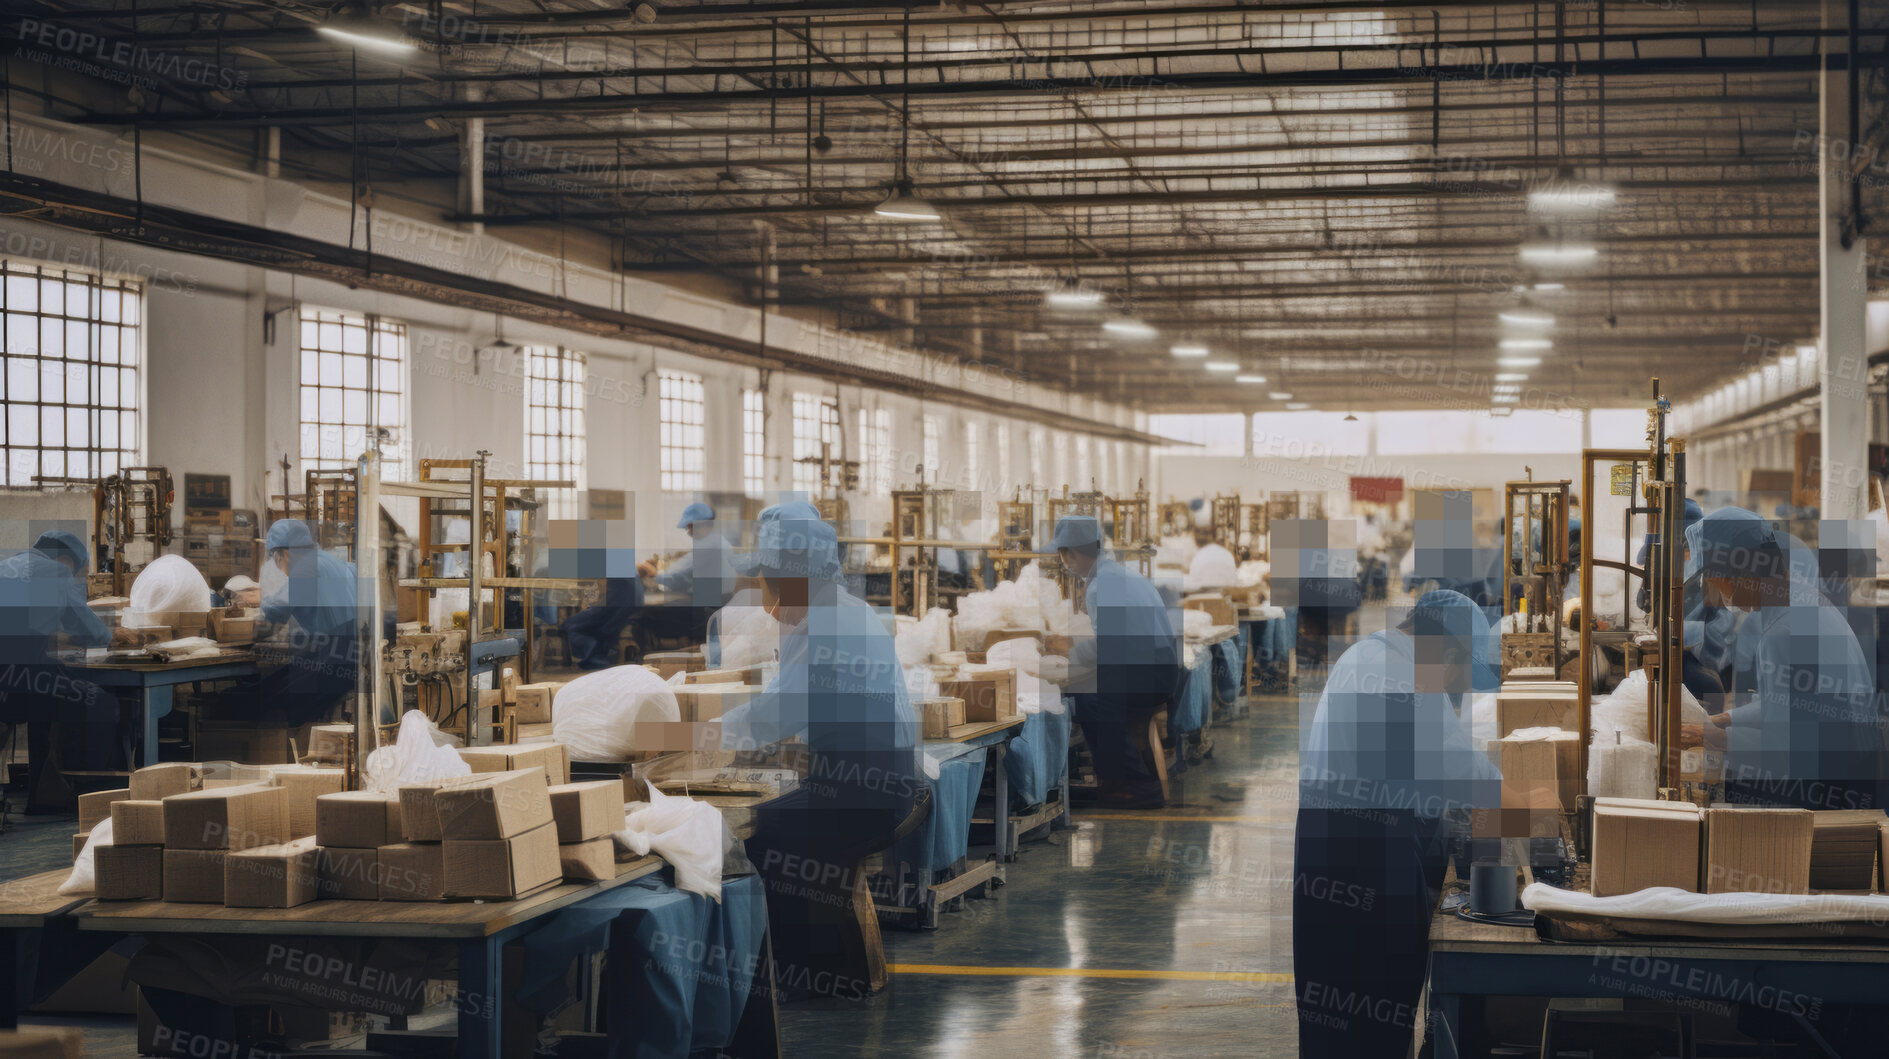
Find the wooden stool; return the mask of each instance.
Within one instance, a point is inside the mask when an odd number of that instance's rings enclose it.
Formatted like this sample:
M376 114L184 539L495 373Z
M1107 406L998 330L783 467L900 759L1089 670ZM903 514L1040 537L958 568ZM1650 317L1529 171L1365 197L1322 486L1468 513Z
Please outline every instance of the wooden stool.
M1132 736L1145 764L1151 768L1159 783L1163 799L1167 800L1171 796L1167 769L1165 763L1166 751L1161 739L1161 731L1165 721L1166 714L1164 709L1152 715L1145 730L1136 730Z

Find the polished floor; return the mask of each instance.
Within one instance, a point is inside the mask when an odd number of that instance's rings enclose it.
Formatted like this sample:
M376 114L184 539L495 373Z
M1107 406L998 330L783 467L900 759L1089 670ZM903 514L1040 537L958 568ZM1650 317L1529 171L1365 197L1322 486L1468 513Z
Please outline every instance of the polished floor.
M1076 829L1027 843L995 898L966 900L961 911L945 912L935 933L887 929L885 946L893 971L888 989L865 1000L785 1004L781 1012L784 1052L790 1056L1114 1056L1295 1055L1290 926L1292 837L1296 800L1296 702L1282 697L1253 699L1249 716L1209 730L1216 743L1211 761L1176 779L1174 804L1155 812L1076 811ZM0 841L0 880L69 865L71 822L15 817ZM131 1019L88 1018L88 1056L134 1056Z

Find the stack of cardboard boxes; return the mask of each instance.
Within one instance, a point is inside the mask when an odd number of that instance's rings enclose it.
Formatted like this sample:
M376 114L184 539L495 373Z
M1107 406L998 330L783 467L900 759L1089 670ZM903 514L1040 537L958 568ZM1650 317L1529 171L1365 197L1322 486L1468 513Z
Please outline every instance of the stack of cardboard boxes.
M1815 889L1867 890L1870 885L1833 887L1813 885L1813 847L1820 817L1828 818L1824 828L1859 828L1870 819L1880 846L1889 825L1881 811L1820 813L1792 808L1718 807L1700 809L1690 803L1601 797L1594 804L1590 890L1595 896L1614 896L1652 887L1672 887L1692 892L1806 894ZM1848 847L1844 845L1845 856L1834 877L1820 877L1820 881L1854 882L1876 878L1876 849L1850 860Z

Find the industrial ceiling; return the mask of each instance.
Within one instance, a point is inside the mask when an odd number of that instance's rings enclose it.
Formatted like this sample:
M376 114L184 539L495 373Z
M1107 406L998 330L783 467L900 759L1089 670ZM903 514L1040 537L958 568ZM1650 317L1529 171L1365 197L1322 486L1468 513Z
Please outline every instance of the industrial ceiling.
M157 93L81 93L10 64L9 98L45 95L54 116L253 150L262 128L280 128L284 175L379 190L439 186L447 217L511 238L601 238L622 269L675 281L725 284L747 299L893 341L1015 369L1038 381L1156 411L1488 407L1498 373L1562 402L1597 406L1637 402L1651 373L1677 394L1696 393L1817 332L1819 72L1826 48L1855 86L1858 105L1841 139L1860 144L1843 212L1866 235L1881 208L1886 0L1853 4L1857 29L1825 31L1820 2L1681 0L1497 3L990 0L985 3L623 3L618 0L471 0L359 6L297 0L14 0L12 10L158 54L195 56L243 74L241 85L168 79ZM316 28L345 19L394 27L413 49L349 48ZM483 209L473 212L461 163L467 129L483 126ZM896 220L874 212L896 190L937 211L937 220ZM1100 298L1087 308L1057 308L1045 296L1074 289Z

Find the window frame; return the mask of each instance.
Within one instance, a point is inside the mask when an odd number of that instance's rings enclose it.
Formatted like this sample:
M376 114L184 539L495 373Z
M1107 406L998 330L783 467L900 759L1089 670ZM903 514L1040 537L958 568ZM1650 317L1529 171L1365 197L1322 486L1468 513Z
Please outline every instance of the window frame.
M549 517L561 519L578 518L577 495L587 487L586 452L587 435L586 420L587 355L563 346L526 346L519 351L525 357L524 420L526 470L528 479L571 480L577 484L570 489L549 489ZM544 412L547 425L555 412L558 419L557 430L534 430L533 412ZM556 445L557 459L537 459L532 442L544 438L546 454ZM540 385L557 388L549 403L534 400L534 391ZM555 375L540 374L547 361L555 365ZM575 404L566 403L566 398L574 398Z
M302 305L297 320L297 396L298 450L300 470L352 468L372 441L371 432L388 430L393 444L381 448L383 478L397 479L410 454L411 390L411 346L408 324L376 314ZM347 394L362 392L363 423L349 422ZM360 386L348 385L349 357L364 359ZM326 436L330 430L339 430L339 456L324 456ZM331 420L326 409L326 393L336 392L341 416ZM362 331L362 353L348 352L347 332ZM349 454L348 431L360 430L359 448ZM331 349L326 342L331 327L338 329L339 344ZM390 398L394 422L380 421ZM329 382L329 364L333 364L339 384ZM310 420L310 389L314 390L314 419ZM317 338L315 346L307 344L311 325ZM391 377L395 385L391 390L383 385L384 377ZM380 370L383 363L392 367L387 373ZM382 351L391 344L391 355ZM310 353L315 357L311 372Z
M706 487L706 389L703 378L698 374L669 369L658 369L659 488L662 492L700 494Z
M29 487L34 476L100 479L144 462L146 421L142 411L146 395L145 288L142 282L88 269L6 258L0 260L0 460L5 460L4 484ZM116 403L104 404L108 369L112 372ZM104 345L108 328L117 348L107 360ZM75 382L83 384L84 400L73 403ZM49 311L49 292L56 290L60 308ZM84 304L76 316L72 296L82 292ZM73 338L82 339L82 356L72 356ZM23 307L28 287L32 294L32 309ZM57 334L57 354L51 352L50 334ZM74 468L74 456L84 456L85 466ZM29 381L33 392L29 400L24 393ZM47 399L56 386L57 400ZM59 443L47 443L54 432Z

